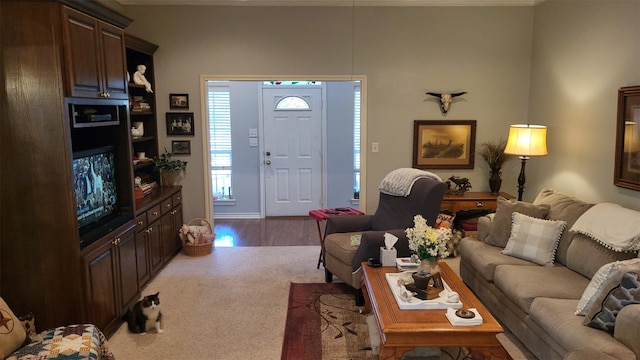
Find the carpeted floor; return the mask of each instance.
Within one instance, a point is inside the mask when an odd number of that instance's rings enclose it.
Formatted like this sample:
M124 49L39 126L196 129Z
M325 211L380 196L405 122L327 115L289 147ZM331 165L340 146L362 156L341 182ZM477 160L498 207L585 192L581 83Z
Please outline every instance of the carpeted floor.
M281 359L290 283L324 283L324 269L316 269L319 246L270 246L261 247L217 248L209 256L194 258L178 254L144 290L143 295L159 292L163 317L164 334L156 334L154 329L144 335L130 334L123 323L119 329L109 340L112 351L118 360L193 359ZM514 360L531 359L517 342L504 335L501 341ZM454 270L458 268L456 259L448 259Z

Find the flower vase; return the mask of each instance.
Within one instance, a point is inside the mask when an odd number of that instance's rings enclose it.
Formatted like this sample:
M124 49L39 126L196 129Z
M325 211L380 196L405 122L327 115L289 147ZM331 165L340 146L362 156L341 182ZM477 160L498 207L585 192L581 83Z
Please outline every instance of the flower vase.
M419 266L418 271L412 274L413 279L415 287L421 290L427 289L429 283L433 275L438 272L438 266L436 260L426 259L422 259Z
M499 169L494 169L490 171L489 185L491 193L495 195L498 194L502 183L500 169L498 168Z

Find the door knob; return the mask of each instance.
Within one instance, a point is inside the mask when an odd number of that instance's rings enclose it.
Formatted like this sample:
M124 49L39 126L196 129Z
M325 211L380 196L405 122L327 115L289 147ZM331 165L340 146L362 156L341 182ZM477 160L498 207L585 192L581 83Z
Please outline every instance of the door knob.
M271 163L271 161L270 160L266 160L265 163L266 165L270 165Z

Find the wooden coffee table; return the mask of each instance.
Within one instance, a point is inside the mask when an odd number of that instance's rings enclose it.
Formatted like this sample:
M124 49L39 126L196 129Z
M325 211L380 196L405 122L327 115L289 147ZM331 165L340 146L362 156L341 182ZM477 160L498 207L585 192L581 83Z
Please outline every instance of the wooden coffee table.
M446 310L400 310L385 277L386 273L397 272L396 267L383 267L373 268L362 262L363 273L362 288L365 296L365 312L372 311L375 316L379 327L381 339L379 359L400 359L404 353L418 347L466 347L470 349L473 359L512 359L497 340L496 335L503 332L503 328L448 265L443 262L439 262L442 277L452 290L458 292L464 308L476 308L483 319L483 324L476 326L452 326L445 316Z

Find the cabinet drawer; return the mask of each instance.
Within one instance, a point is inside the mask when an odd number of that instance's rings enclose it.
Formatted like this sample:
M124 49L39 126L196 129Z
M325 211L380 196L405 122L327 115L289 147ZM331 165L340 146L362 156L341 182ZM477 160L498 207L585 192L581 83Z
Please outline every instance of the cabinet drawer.
M486 208L495 209L497 205L497 204L496 200L482 200L478 199L480 200L472 200L458 201L457 204L457 211L462 210L478 208Z
M453 207L454 206L453 201L442 201L440 208L441 211L446 210L452 211L454 210Z
M182 199L181 192L180 192L172 196L173 207L175 207L181 204Z
M146 213L147 219L147 221L149 224L154 222L155 221L160 218L161 214L161 205L156 205L148 210Z
M172 204L172 200L173 199L169 198L162 201L161 206L161 211L163 215L169 213L171 210L173 206Z
M146 228L147 226L147 215L148 214L144 213L139 215L135 218L136 231L140 231Z

